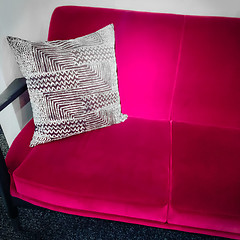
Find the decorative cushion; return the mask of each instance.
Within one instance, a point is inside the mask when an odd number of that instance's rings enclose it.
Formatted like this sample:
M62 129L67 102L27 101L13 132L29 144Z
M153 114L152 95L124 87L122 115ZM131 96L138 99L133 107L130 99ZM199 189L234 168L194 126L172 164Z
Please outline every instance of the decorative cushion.
M44 143L100 128L123 122L128 116L121 113L121 109L116 68L114 26L111 24L91 34L71 40L63 40L40 42L32 42L13 37L7 37L9 44L13 50L23 76L27 79L27 85L31 102L35 127L34 135L30 144L31 147Z

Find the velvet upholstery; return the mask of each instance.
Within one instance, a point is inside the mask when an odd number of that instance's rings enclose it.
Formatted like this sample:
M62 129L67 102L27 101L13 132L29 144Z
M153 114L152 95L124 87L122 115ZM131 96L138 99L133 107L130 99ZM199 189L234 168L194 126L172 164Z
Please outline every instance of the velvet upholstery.
M57 8L52 15L48 40L69 39L88 34L111 23L115 25L116 47L116 55L122 111L130 117L123 123L30 149L28 146L34 130L33 122L28 123L15 140L10 149L6 159L11 177L11 194L37 205L58 211L86 216L136 223L159 227L240 239L240 180L239 176L240 162L240 101L239 84L240 20L235 18L188 16L168 14L138 12L119 10L70 6Z
M134 117L157 120L169 120L172 97L172 90L175 78L177 64L183 25L184 21L184 16L179 15L159 14L96 8L78 8L74 7L62 8L61 7L56 9L53 14L50 26L48 40L67 39L88 34L111 23L114 24L116 44L116 57L118 70L119 88L120 96L121 100L122 112ZM86 21L88 24L81 24ZM95 19L102 19L100 21Z
M239 170L240 148L240 130L225 128L213 127L209 127L184 123L173 122L172 155L172 171L171 210L169 216L169 223L178 224L196 227L196 226L210 229L240 233L240 192L237 188L240 184Z
M27 148L29 152L24 161L13 173L13 178L17 192L25 196L49 203L69 208L100 212L153 220L165 222L166 220L168 193L168 182L169 178L168 170L169 166L170 148L169 122L130 118L124 123L118 125L112 126L86 133L62 140L37 146L32 151L30 147ZM24 136L33 134L34 127L30 126L22 131L20 135ZM17 152L19 144L17 139L13 144L11 151ZM33 126L33 121L28 124Z
M174 95L172 113L172 119L176 121L194 123L202 125L223 126L223 127L240 128L240 80L240 30L239 32L240 19L233 18L200 17L192 16L186 16L185 22L184 35Z

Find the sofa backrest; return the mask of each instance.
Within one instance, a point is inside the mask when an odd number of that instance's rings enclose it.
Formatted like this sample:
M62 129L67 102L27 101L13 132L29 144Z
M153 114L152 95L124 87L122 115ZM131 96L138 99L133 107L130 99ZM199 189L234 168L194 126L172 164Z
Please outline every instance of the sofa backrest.
M176 75L176 67L177 63L184 17L176 15L137 12L131 11L107 9L84 7L65 6L56 8L52 16L49 31L49 36L48 40L69 39L85 35L95 31L109 24L113 23L115 28L116 48L116 57L118 69L119 87L122 107L122 111L132 117L139 117L149 119L169 119L173 85Z
M182 47L175 88L171 118L176 121L183 122L187 122L196 124L207 125L222 127L230 127L240 129L240 18L211 17L185 16L184 34Z
M116 47L116 56L118 69L119 87L122 106L122 111L130 116L158 120L171 120L196 124L223 126L240 128L240 30L240 19L234 18L189 16L155 13L138 12L123 10L69 6L55 8L50 24L48 40L69 39L85 35L95 31L111 23L115 25Z

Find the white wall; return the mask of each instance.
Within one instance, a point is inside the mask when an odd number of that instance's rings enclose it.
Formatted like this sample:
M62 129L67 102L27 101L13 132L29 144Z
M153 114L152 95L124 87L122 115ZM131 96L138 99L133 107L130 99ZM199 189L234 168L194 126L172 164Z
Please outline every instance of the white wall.
M112 8L145 11L199 15L227 16L232 17L240 17L240 0L90 0L5 0L0 0L0 93L16 78L22 76L15 61L14 57L6 41L5 37L8 35L15 36L34 41L46 40L50 18L51 14L55 7L62 5L75 5ZM10 106L1 113L0 114L0 123L3 129L9 145L10 145L15 137L21 129L31 117L31 111L30 104L24 104L24 98L21 98L14 101L14 104Z

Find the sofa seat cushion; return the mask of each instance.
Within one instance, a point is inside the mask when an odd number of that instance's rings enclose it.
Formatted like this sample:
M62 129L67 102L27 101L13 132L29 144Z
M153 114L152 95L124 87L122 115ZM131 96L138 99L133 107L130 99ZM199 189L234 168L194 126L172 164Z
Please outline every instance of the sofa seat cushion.
M166 221L168 193L168 184L170 149L170 131L169 122L165 121L157 121L129 118L126 122L90 132L85 133L42 145L38 145L30 151L20 165L13 173L13 179L16 189L19 194L36 200L40 202L54 205L71 209L93 211L130 217L160 221ZM16 154L22 150L16 147L17 142L14 142Z
M235 129L202 126L176 122L173 122L172 157L172 189L169 216L169 222L175 224L229 232L240 233L240 179L239 175L240 163L240 131Z

